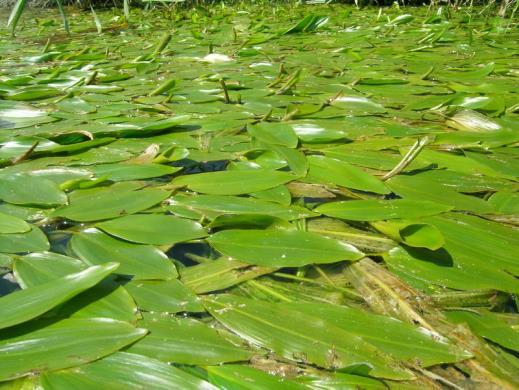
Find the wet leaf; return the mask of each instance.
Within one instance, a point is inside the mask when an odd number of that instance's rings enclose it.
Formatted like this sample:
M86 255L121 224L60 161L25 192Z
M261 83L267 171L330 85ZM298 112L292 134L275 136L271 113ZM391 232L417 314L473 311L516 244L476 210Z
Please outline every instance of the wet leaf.
M117 263L109 263L102 266L94 266L78 273L68 275L55 281L12 293L5 296L0 299L0 312L1 316L0 325L0 329L10 327L27 321L33 318L37 317L98 283L118 267Z
M337 185L354 189L382 194L386 194L390 192L383 182L358 168L347 163L336 159L316 155L307 157L310 166L308 178L327 184Z
M159 280L176 278L177 275L175 267L165 254L153 246L133 244L113 238L97 229L89 228L72 237L71 244L71 248L75 254L81 258L84 262L90 265L103 264L109 260L116 261L121 264L117 272L126 275L131 275L138 279L159 279Z
M122 216L128 214L132 214L149 208L166 199L169 195L169 191L155 188L141 188L140 184L136 186L131 184L127 186L123 185L113 185L109 187L104 187L81 190L77 190L70 195L70 205L56 209L51 215L55 217L62 217L77 221L94 221L108 219ZM95 204L98 206L93 208L91 204Z
M180 207L187 208L207 217L213 219L219 215L231 214L268 215L288 220L299 219L318 215L305 208L297 206L293 206L283 207L276 203L269 202L259 199L231 196L209 195L199 195L193 196L177 195L170 198L168 209L174 212Z
M12 379L31 374L35 372L49 371L78 366L93 361L117 351L121 348L138 340L148 332L144 329L136 328L125 322L102 318L93 318L89 319L66 319L52 323L34 322L28 327L18 328L3 332L0 344L0 375L0 380Z
M137 180L153 178L172 174L180 170L179 168L156 164L136 164L123 163L119 164L103 164L95 166L90 170L98 177L102 177L114 181Z
M259 140L268 144L280 145L295 149L298 143L298 137L290 125L282 123L269 123L264 122L248 126L247 130L251 135Z
M388 356L360 338L347 332L327 321L300 311L295 307L288 308L284 306L263 301L253 300L226 295L219 295L218 297L205 299L204 303L213 316L231 330L252 343L265 347L274 351L287 359L299 362L312 363L322 367L339 369L352 373L360 373L378 377L397 379L409 379L413 377L411 373L401 368ZM291 324L298 322L295 329Z
M188 241L207 236L206 231L199 223L181 218L163 215L144 215L136 214L110 220L96 225L99 228L113 236L137 243L157 245L172 245L181 242Z
M206 194L215 195L234 195L245 194L269 189L296 179L294 175L286 172L263 170L246 170L242 171L227 171L203 173L181 176L174 180L173 184L181 186L187 186L190 190Z
M0 252L13 253L18 253L35 251L35 252L48 250L50 246L48 239L44 232L36 226L30 225L31 230L24 233L18 233L0 234Z
M0 212L0 234L13 233L25 233L31 230L31 226L22 219L9 215Z
M436 250L441 248L445 244L445 240L440 230L433 225L409 222L396 220L397 221L387 221L373 222L372 225L378 230L392 239L413 247L422 247L431 250Z
M355 261L365 256L352 245L312 233L300 231L270 230L225 230L212 235L207 240L213 247L226 256L252 264L270 267L299 267L307 264L322 263L331 263L344 260Z
M125 287L136 302L140 310L152 312L177 313L178 312L203 312L204 310L198 301L196 295L180 281L176 280L158 281L132 281L126 284Z
M466 323L474 332L480 336L495 342L506 348L516 351L519 351L519 332L513 328L502 319L507 317L501 317L498 313L486 312L478 313L467 311L449 311L446 314L449 319L457 323Z
M148 335L130 347L127 351L147 356L166 362L193 365L209 365L248 360L252 353L239 345L234 344L225 338L226 332L218 331L204 323L190 318L176 318L154 314L146 314L144 320L140 321L139 325L151 330Z
M389 317L371 314L359 309L326 304L298 303L298 308L304 313L324 318L338 327L365 340L385 352L399 359L412 363L413 359L418 359L421 366L426 367L442 363L460 361L471 357L470 353L460 350L456 346L424 329L410 325Z
M27 174L18 174L10 176L0 176L0 199L13 204L26 205L51 206L62 205L67 203L67 195L53 182L44 178Z
M400 218L414 218L418 217L438 214L449 211L451 207L432 202L400 199L394 200L356 200L326 203L316 208L316 211L328 216L338 218L349 220L364 221L373 221Z
M64 388L87 389L94 387L101 383L113 389L136 389L150 386L155 389L169 389L173 388L196 389L216 389L208 383L177 368L148 357L124 352L118 352L102 359L76 369L72 369L45 373L41 379L46 389L60 389Z
M233 388L238 386L244 389L258 390L268 388L281 388L289 390L301 390L307 387L291 380L271 375L253 367L240 365L223 365L221 366L215 366L207 367L208 375L210 381L221 388Z
M132 298L124 288L115 282L109 277L82 293L69 300L57 309L57 315L83 318L104 317L134 323L137 319L137 308ZM13 268L16 280L24 289L55 281L68 275L76 273L89 267L81 260L49 252L33 253L17 259Z

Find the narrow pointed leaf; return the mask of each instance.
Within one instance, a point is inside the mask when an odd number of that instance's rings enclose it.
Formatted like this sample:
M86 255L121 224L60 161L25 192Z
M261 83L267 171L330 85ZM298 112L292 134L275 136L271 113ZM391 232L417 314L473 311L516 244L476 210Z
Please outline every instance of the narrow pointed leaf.
M253 343L274 351L287 359L299 362L314 364L324 368L341 369L345 371L378 377L396 379L412 379L413 375L401 367L387 355L372 345L332 324L325 319L304 313L296 309L269 302L254 300L227 295L220 295L214 298L209 298L204 301L207 308L213 316L231 330L247 340Z
M139 245L130 243L113 238L98 230L93 228L89 228L74 236L71 241L71 249L86 263L92 265L99 264L103 264L110 260L119 262L120 266L117 272L126 275L132 275L137 279L157 279L162 280L176 278L177 274L176 270L173 264L163 252L153 246L147 245Z
M144 329L136 328L125 322L102 318L91 318L89 319L67 319L51 323L40 321L33 322L28 326L12 328L11 330L2 332L2 340L0 340L0 380L3 381L33 374L35 372L51 371L71 367L79 366L111 354L143 337L148 332Z
M190 220L163 215L131 215L100 223L95 226L114 236L137 243L159 245L170 245L207 236L206 230L198 223Z
M207 241L216 249L223 254L238 260L252 264L270 267L296 267L316 263L331 263L346 260L352 261L361 259L364 255L352 245L312 233L300 231L270 230L225 230L212 235Z
M210 383L191 375L180 369L154 359L140 355L123 352L118 352L98 361L73 369L45 373L42 378L42 382L45 388L51 390L67 389L85 390L97 387L102 383L106 388L121 390L126 389L137 389L150 388L160 390L168 390L178 388L189 390L217 390Z
M260 191L275 187L279 185L284 184L296 179L297 177L287 172L265 170L245 170L241 171L226 171L202 173L177 177L172 183L180 186L187 186L190 190L206 194L217 195L237 195Z
M110 263L100 266L94 266L80 272L68 275L55 281L32 287L21 291L17 291L0 298L0 329L6 328L18 324L25 322L33 318L37 317L98 283L118 267L118 263Z

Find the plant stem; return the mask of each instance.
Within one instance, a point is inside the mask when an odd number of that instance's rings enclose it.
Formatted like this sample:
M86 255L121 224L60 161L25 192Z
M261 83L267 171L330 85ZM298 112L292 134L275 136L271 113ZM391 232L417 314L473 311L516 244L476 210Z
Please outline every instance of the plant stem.
M416 142L410 149L398 164L389 172L383 176L381 180L386 181L392 177L397 175L402 171L414 160L427 144L429 141L429 137L426 136L416 141Z

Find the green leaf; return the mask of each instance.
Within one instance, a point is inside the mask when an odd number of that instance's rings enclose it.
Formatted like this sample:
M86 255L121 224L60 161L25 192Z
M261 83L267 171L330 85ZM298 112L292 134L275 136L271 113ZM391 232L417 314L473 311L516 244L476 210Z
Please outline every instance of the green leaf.
M423 218L422 222L433 225L440 230L445 238L446 243L445 247L455 260L484 267L491 266L519 276L519 265L515 256L519 249L519 232L515 229L508 226L469 215L457 213L449 213L442 216L436 216ZM488 255L490 249L492 256Z
M182 389L197 390L201 389L216 390L212 385L205 381L189 374L180 369L151 358L131 353L118 352L100 360L84 365L77 369L49 372L42 375L42 382L45 389L53 390L68 389L84 390L96 388L100 385L114 390L151 388L159 390Z
M166 215L142 215L138 214L123 217L96 224L97 227L114 236L120 238L137 243L157 245L171 245L207 236L207 232L199 223L189 220Z
M223 389L231 389L238 388L246 390L279 389L290 390L300 390L307 389L307 387L289 379L272 375L258 369L248 366L234 365L224 365L207 367L208 377L212 383Z
M378 230L392 239L413 247L422 247L431 250L436 250L441 248L445 244L445 240L440 230L433 225L397 220L395 221L386 221L372 222L371 224Z
M325 203L316 208L315 211L331 217L357 221L372 221L402 218L414 218L438 214L449 211L451 207L428 201L409 200L405 199L383 200L367 199L369 200L355 200Z
M421 367L427 367L439 364L457 362L471 357L470 353L460 350L446 339L425 329L414 326L386 316L377 315L355 308L317 303L298 303L297 308L305 314L317 316L350 333L363 339L386 353L414 365L417 359ZM285 304L289 306L293 304Z
M280 34L281 35L297 33L304 32L309 32L314 31L322 26L328 22L329 18L325 16L316 15L312 14L309 14L300 21L295 25Z
M132 296L141 310L152 312L177 313L178 312L203 312L204 308L198 301L197 296L178 279L163 281L131 281L124 286Z
M110 263L100 266L94 266L80 272L63 277L53 281L12 293L0 298L0 329L6 328L22 323L39 316L44 313L84 291L94 286L111 273L118 267L118 263Z
M137 180L153 178L172 174L179 171L182 168L156 164L141 164L119 163L113 164L102 164L92 167L91 170L97 177L102 177L112 181L116 181Z
M71 240L71 248L75 254L79 256L83 261L90 265L103 264L109 260L116 261L121 264L117 272L126 275L132 275L137 279L157 279L161 280L173 279L177 277L177 273L173 264L164 253L152 246L148 245L141 245L133 244L113 238L98 230L99 229L89 228L73 236Z
M298 137L290 125L283 123L277 123L261 122L254 125L250 125L246 128L250 135L262 142L269 144L279 145L291 148L295 148L298 143Z
M31 230L31 226L22 219L9 215L0 212L0 234L19 233L25 233Z
M0 199L12 204L27 205L50 206L62 205L67 203L67 195L61 190L57 184L47 179L33 175L27 174L16 174L11 176L0 176Z
M216 260L181 269L180 271L181 279L185 284L188 287L198 294L221 290L274 271L278 268L258 267L242 262L225 258L221 258Z
M164 315L146 314L143 320L138 323L150 331L148 335L131 346L127 351L151 357L166 362L173 362L178 364L197 365L209 365L248 360L253 353L245 349L235 342L233 343L226 338L226 332L214 328L204 323L191 318L176 318Z
M281 157L286 161L290 169L293 173L299 177L306 176L308 169L309 165L305 155L302 151L278 145L271 145L269 148Z
M503 130L502 126L499 123L476 111L470 110L460 110L446 121L447 125L461 131L465 131L482 133L491 132L498 132Z
M237 195L260 191L272 188L289 182L297 178L292 173L259 169L254 170L210 172L181 176L173 180L173 184L180 186L187 186L190 190L212 195Z
M51 323L36 321L27 326L14 328L8 331L2 332L2 338L0 342L0 381L17 378L37 372L51 371L78 366L96 360L113 353L125 346L131 344L145 335L147 330L133 327L129 323L103 318L93 318L89 319L67 319Z
M69 316L75 318L109 318L134 323L137 319L137 308L132 298L128 293L125 288L114 282L112 277L107 277L96 285L71 299L56 309L58 316ZM55 281L70 274L81 271L89 267L81 260L49 252L33 253L16 259L13 269L16 280L24 289Z
M270 267L298 267L308 264L331 263L346 260L352 261L361 259L364 255L352 245L312 233L301 231L271 230L224 230L213 235L206 240L217 250L226 256L252 264Z
M310 167L308 174L308 178L324 184L328 184L337 185L349 188L381 194L386 194L390 192L383 182L371 175L358 168L347 163L339 160L322 156L314 155L307 157Z
M469 311L450 311L445 313L448 319L456 323L467 323L470 329L478 335L494 342L504 347L515 351L519 351L519 331L515 330L503 320L507 314L502 314L490 312L485 312L477 313Z
M11 26L12 33L13 35L19 20L25 8L27 0L17 0L17 1L12 10L9 17L7 24L8 27Z
M441 205L450 206L457 210L472 211L478 213L492 213L493 209L487 202L480 198L459 193L449 187L438 184L426 179L423 175L418 174L409 176L401 175L396 176L390 179L386 182L389 188L397 194L405 199L411 200L435 202Z
M387 388L385 383L374 379L360 376L341 373L335 373L332 375L328 375L320 377L309 377L301 376L296 379L311 389L319 390L332 389L337 389L354 390L358 389L369 390L386 390Z
M365 115L378 114L385 113L387 110L381 105L365 97L361 96L340 96L331 103L332 107L335 107L349 114L354 115Z
M75 191L70 195L70 205L57 209L50 215L54 217L62 217L81 222L109 219L122 216L126 214L132 214L149 208L159 203L168 197L171 192L156 188L141 188L131 183L120 183L121 185L115 184L107 188L102 187ZM91 207L94 203L97 207Z
M310 217L319 215L318 214L300 206L282 206L276 203L266 201L258 199L233 196L207 195L197 195L193 196L177 195L170 198L168 209L174 212L180 207L195 211L200 214L208 218L213 219L220 215L233 214L268 215L284 219L288 221Z
M7 94L3 97L8 100L21 101L33 101L51 98L61 95L62 93L61 91L55 88L43 86L26 86L28 87L21 88ZM25 1L21 0L22 1L25 3Z
M409 247L405 248L397 247L385 254L384 259L391 271L405 280L413 286L422 289L429 289L431 285L461 290L479 290L484 289L504 291L514 293L519 293L519 282L511 275L485 263L471 261L462 257L453 257L446 250L430 251L423 248L415 248Z
M396 17L389 22L389 24L398 25L406 24L414 20L414 16L409 14L404 14Z
M341 369L341 371L391 379L409 379L414 378L412 374L399 366L393 359L372 345L334 325L325 318L321 318L299 311L296 306L287 306L264 301L254 300L228 295L221 295L205 299L204 304L214 317L232 331L250 342L271 350L285 358L297 362L314 364L324 368L333 369Z
M349 243L353 245L362 251L380 253L385 252L397 246L397 243L390 239L374 232L358 229L338 220L329 218L310 219L307 223L307 228L309 232L314 232L329 237Z
M489 198L488 202L494 207L497 212L504 214L519 214L519 194L516 192L507 192L503 191L501 192L496 192Z
M35 225L30 225L31 230L25 233L20 233L0 234L0 252L12 253L16 253L36 251L45 251L49 249L50 245L44 232Z

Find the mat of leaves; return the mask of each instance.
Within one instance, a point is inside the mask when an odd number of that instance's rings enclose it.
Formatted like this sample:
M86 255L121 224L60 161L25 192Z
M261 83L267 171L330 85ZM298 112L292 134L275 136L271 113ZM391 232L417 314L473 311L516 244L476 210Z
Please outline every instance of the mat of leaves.
M0 44L0 387L58 389L189 389L329 389L518 388L518 383L519 203L519 121L518 24L514 21L447 9L357 9L341 5L287 6L197 8L174 12L132 10L130 26L118 11L98 12L94 22L88 12L70 16L71 36L65 35L52 12L24 15L15 38L3 29Z

